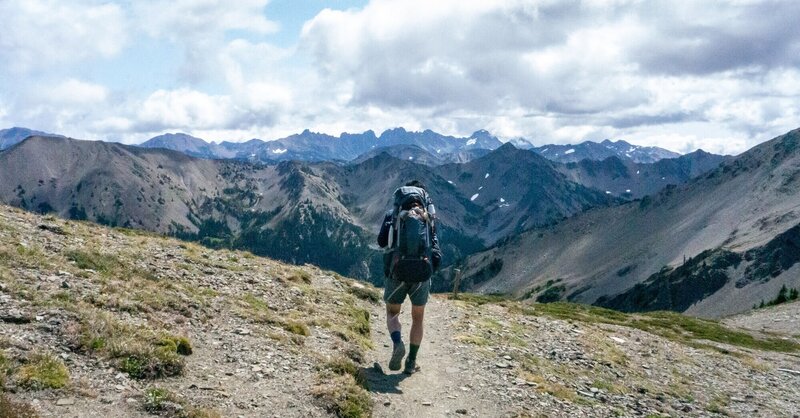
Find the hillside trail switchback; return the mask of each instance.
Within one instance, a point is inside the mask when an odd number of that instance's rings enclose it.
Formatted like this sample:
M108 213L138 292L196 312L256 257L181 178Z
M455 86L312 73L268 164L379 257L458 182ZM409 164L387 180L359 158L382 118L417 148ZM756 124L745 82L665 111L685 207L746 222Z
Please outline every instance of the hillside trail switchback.
M483 369L472 347L456 341L456 326L463 317L463 312L441 296L432 295L427 305L425 313L425 334L417 360L420 370L410 376L398 371L389 371L388 366L392 345L385 323L385 308L383 304L374 308L372 337L375 348L369 353L367 358L373 366L364 370L375 403L373 417L430 417L463 416L497 417L510 415L485 383L490 378ZM406 300L401 315L403 338L407 345L411 323L410 304Z

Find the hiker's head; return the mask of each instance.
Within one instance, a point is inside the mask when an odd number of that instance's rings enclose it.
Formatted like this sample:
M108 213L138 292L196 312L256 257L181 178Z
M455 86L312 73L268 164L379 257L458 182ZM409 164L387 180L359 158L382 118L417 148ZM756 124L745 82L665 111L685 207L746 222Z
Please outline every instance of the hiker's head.
M423 206L422 202L418 200L415 198L404 202L401 209L406 210L410 210L414 208L422 208Z
M421 182L418 180L412 180L405 184L405 186L409 186L418 187L426 191L427 191L427 189L425 185Z

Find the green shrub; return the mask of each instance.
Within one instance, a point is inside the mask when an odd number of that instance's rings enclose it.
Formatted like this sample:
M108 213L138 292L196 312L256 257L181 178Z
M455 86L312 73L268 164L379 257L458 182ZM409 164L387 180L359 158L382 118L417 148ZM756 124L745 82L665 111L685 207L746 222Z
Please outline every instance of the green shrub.
M28 359L26 364L20 367L15 373L15 377L21 386L32 390L51 389L57 389L65 387L69 381L69 371L63 362L58 358L51 354L43 353L35 353Z
M109 352L112 358L117 359L117 367L122 371L129 374L130 377L138 379L151 379L163 377L182 375L185 365L183 359L178 355L176 351L172 351L170 347L165 347L146 343L139 343L130 341L122 345L112 345Z
M191 355L193 351L190 340L186 337L164 336L161 340L158 345L164 347L167 351L174 352L181 355L186 356Z
M143 406L146 411L152 413L157 413L162 411L164 402L172 400L172 394L166 390L161 388L150 388L146 390L144 395Z

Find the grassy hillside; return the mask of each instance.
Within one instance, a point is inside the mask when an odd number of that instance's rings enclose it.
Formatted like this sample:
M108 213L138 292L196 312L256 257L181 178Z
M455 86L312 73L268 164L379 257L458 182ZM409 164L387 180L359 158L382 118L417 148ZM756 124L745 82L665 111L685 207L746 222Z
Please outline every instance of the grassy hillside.
M110 229L85 223L38 216L3 206L0 213L0 416L87 416L88 411L109 416L136 416L150 414L203 417L269 414L277 406L295 415L321 415L344 410L367 412L371 406L368 395L349 373L371 345L369 305L379 299L375 290L338 275L309 266L291 266L242 252L208 250L197 245L123 229Z

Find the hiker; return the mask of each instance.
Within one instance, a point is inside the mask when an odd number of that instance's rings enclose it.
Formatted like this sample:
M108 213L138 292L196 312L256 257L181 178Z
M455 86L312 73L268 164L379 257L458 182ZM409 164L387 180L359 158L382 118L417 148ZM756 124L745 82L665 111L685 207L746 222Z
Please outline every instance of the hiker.
M402 305L407 295L411 302L412 325L410 332L410 350L403 369L404 373L411 374L418 370L416 359L423 336L423 323L425 306L429 297L432 273L437 270L441 262L441 252L439 248L435 225L435 209L424 185L415 179L394 192L394 206L387 213L383 221L378 238L378 245L383 248L388 247L391 229L391 245L384 255L385 288L383 297L386 304L387 325L393 344L392 355L389 364L389 370L400 370L406 351L401 332L400 314Z

